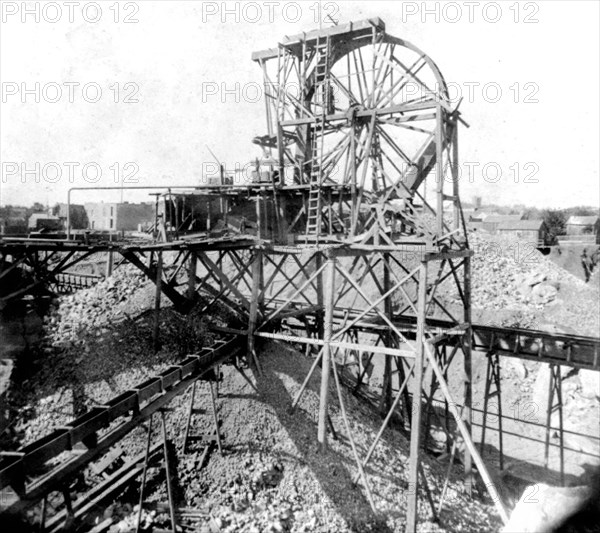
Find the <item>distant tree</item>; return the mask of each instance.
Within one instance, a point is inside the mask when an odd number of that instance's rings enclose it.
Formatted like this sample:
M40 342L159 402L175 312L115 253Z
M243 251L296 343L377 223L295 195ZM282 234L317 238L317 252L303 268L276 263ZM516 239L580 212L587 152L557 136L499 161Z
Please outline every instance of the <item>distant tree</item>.
M590 216L599 214L599 209L587 206L577 206L566 209L568 216Z
M548 237L551 243L555 242L557 236L566 234L566 222L568 217L565 210L560 210L546 209L542 211L542 217L548 230Z
M36 202L32 205L31 209L33 213L38 213L46 211L44 205L38 202Z
M87 214L83 206L79 205L72 205L70 211L71 227L74 229L86 229L89 223L88 219Z
M87 214L83 206L79 205L70 205L70 221L71 229L86 229L88 226L88 219ZM52 207L52 215L62 217L66 228L66 209L61 212L60 205L61 204L57 203Z
M543 218L541 210L537 208L533 207L528 207L523 209L523 218L527 220L536 220L542 218Z

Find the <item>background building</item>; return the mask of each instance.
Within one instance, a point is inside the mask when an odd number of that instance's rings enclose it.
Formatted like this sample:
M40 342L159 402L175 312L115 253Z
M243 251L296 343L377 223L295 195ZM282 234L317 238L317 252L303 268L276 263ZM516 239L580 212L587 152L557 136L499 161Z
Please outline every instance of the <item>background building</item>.
M88 221L88 228L93 230L126 231L136 231L140 225L143 228L149 227L154 221L154 205L147 203L134 204L126 202L122 203L86 203L84 206Z
M88 221L87 214L83 205L71 204L70 207L70 223L71 229L88 229ZM57 203L52 210L52 214L60 218L61 219L63 228L67 228L67 220L68 216L67 213L68 203Z
M482 219L482 227L483 229L492 233L496 233L501 225L522 220L523 216L522 214L512 215L507 215L491 214Z
M62 229L62 225L61 221L58 216L51 215L47 213L33 213L28 220L28 230L33 231L47 230L48 231L56 231Z
M596 214L591 216L572 216L567 220L566 227L567 235L596 235L599 233L600 219Z
M539 218L535 220L518 220L506 221L499 224L497 229L497 233L502 236L537 244L538 245L547 245L547 228L545 222Z

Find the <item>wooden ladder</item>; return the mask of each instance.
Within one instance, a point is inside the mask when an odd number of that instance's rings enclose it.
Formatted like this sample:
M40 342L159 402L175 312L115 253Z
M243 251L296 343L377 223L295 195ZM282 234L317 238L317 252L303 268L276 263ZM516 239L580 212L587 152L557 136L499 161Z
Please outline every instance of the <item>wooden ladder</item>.
M307 211L307 217L306 236L314 235L318 241L322 223L322 197L321 188L323 176L323 143L325 123L330 101L329 84L330 37L323 38L317 37L315 46L316 62L314 69L314 90L313 101L321 106L320 113L316 114L311 134L311 165Z

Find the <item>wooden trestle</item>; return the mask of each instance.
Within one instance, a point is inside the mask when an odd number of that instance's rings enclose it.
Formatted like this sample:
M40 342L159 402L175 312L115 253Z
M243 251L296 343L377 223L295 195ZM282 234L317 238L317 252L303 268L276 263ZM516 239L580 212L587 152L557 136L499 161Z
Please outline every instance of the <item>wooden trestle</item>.
M254 140L266 154L256 167L257 182L243 186L224 183L224 170L219 185L200 187L186 196L178 193L173 211L179 218L168 221L175 231L155 231L155 242L104 242L93 244L68 240L0 239L0 279L24 264L35 273L30 285L1 292L3 302L52 281L74 263L96 253L110 253L134 265L157 285L156 309L162 293L184 314L200 299L205 313L217 302L228 307L239 321L224 330L244 337L248 362L260 369L260 338L302 344L314 362L301 390L317 367L322 368L317 433L320 448L326 453L329 428L328 397L335 390L362 486L374 511L378 510L364 468L396 409L403 413L410 432L409 483L406 532L416 532L418 497L425 494L435 515L432 497L420 464L422 422L428 420L427 404L432 400L431 375L439 387L465 446L463 461L468 488L475 472L481 476L503 521L507 514L472 436L471 351L480 350L494 357L488 379L497 379L497 357L517 357L561 365L598 370L599 339L473 325L471 314L471 257L458 188L458 124L463 122L457 108L450 103L446 84L434 61L412 44L387 34L382 20L371 19L288 37L275 48L252 54L264 74L267 132ZM347 419L340 363L361 354L383 358L384 382L379 409L384 422L368 454L361 458ZM1 459L0 481L14 484L30 454L42 444L35 443L32 448ZM453 399L447 379L448 367L459 350L463 357L463 398ZM89 441L89 449L60 475L68 475L97 453L99 443ZM195 223L194 200L207 205L206 224ZM245 209L236 230L231 229L236 207ZM72 440L76 428L47 438ZM252 201L256 208L250 231L245 228ZM442 284L444 297L453 298L452 310L440 295ZM203 228L186 236L185 226ZM29 502L44 491L28 492ZM37 462L48 459L46 452L38 453ZM220 218L223 223L218 231L212 226ZM212 210L220 199L220 213ZM128 427L142 420L134 417Z

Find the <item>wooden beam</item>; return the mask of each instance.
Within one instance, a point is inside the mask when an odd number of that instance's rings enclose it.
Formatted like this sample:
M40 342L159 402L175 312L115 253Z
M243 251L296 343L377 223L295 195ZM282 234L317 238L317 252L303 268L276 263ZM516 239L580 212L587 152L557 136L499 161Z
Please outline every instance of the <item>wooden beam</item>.
M329 257L326 263L326 278L324 288L324 296L325 314L323 328L323 339L324 343L321 373L320 399L318 421L318 429L317 438L321 452L327 451L327 430L328 414L329 382L332 360L332 354L330 342L332 338L333 312L335 285L336 259Z
M205 252L198 252L197 256L202 263L208 268L209 273L217 278L231 292L238 298L247 309L251 309L251 304L248 300L222 271L206 254Z
M257 250L252 261L252 291L247 341L247 356L250 364L256 368L260 374L261 372L255 346L255 339L254 334L257 324L257 319L259 315L259 306L260 294L263 290L262 283L262 252Z
M422 262L419 270L417 332L416 349L414 371L414 386L413 391L410 450L409 463L409 487L407 504L406 533L415 533L418 519L418 482L420 458L420 445L422 402L421 403L423 380L425 337L425 314L427 298L427 280L428 266L427 262Z
M154 314L153 339L153 344L155 353L159 351L160 347L159 329L160 327L160 312L162 288L163 252L157 252L157 262L155 280L155 291Z
M471 261L470 257L464 258L463 275L463 293L464 297L463 314L464 324L466 328L462 343L464 356L463 362L464 380L464 407L462 413L467 431L471 432L472 422L472 340L473 337L471 326ZM465 450L463 458L466 488L470 495L472 488L472 460L468 446Z
M169 284L161 283L161 290L169 299L174 305L177 310L181 312L185 312L189 310L190 306L190 301L180 294ZM133 251L125 250L121 250L121 253L125 259L142 271L148 278L155 282L156 282L156 273L154 268L150 268L144 264L141 260Z

